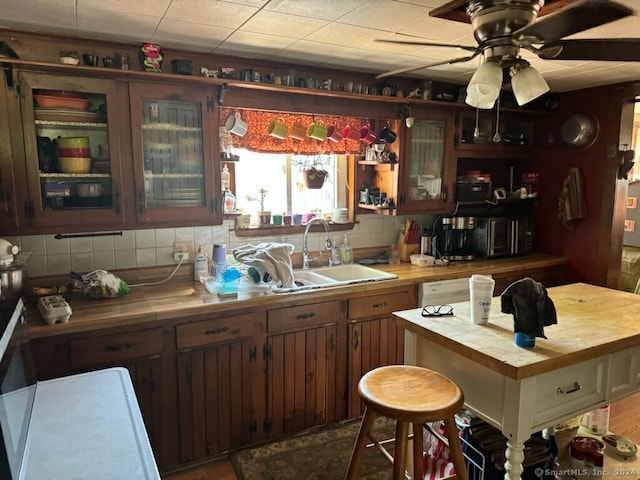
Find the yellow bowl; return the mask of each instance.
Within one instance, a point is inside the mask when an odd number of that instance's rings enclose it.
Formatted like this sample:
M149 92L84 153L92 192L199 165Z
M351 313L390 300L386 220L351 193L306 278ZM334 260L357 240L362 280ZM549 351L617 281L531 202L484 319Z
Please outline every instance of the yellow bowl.
M56 140L57 148L89 148L89 137L58 137Z
M59 157L58 159L60 170L64 173L89 173L91 166L91 158L77 157Z

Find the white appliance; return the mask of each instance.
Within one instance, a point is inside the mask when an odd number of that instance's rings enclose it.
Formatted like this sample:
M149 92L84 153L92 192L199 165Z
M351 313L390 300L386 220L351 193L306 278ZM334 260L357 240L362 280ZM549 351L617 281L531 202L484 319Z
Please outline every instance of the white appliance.
M449 304L467 301L470 299L468 276L464 278L427 282L420 285L419 294L419 304L422 308L426 305L438 305Z
M144 480L160 480L160 478L128 371L123 368L111 368L38 382L35 378L24 317L22 300L0 301L0 478L15 480L47 479L52 480L86 479L99 480L129 479Z

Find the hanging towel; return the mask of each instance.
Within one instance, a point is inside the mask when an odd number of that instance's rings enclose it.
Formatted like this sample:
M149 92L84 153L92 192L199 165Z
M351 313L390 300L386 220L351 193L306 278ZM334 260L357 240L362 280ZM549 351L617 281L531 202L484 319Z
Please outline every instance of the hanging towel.
M580 170L576 167L572 167L564 181L563 187L559 198L558 207L558 218L564 227L569 229L574 228L578 220L583 219L587 217L587 208L584 193L584 189L582 177Z
M294 285L294 278L290 254L294 251L294 245L286 243L265 242L257 245L247 245L235 248L233 251L233 255L236 260L245 264L257 267L261 267L269 274L276 285L281 287Z

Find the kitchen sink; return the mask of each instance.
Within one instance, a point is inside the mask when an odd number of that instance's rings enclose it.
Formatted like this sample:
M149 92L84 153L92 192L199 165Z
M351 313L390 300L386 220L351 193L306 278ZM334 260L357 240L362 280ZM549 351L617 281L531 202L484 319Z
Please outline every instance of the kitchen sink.
M296 286L315 286L329 284L335 284L337 281L334 279L317 272L313 270L294 270L294 282Z
M282 293L311 289L369 282L393 279L398 278L397 275L392 274L358 264L346 264L344 265L321 267L310 269L302 269L294 270L294 280L295 286L276 288L273 292Z
M277 287L266 283L254 284L245 277L238 282L225 286L218 284L213 277L203 278L202 282L210 293L223 292L260 292L287 293L336 286L388 280L398 278L396 275L358 264L347 264L343 265L321 267L310 269L300 269L294 270L294 286Z
M318 275L324 276L341 283L359 283L386 280L398 278L397 275L386 272L373 268L358 264L345 264L334 266L320 267L308 271Z

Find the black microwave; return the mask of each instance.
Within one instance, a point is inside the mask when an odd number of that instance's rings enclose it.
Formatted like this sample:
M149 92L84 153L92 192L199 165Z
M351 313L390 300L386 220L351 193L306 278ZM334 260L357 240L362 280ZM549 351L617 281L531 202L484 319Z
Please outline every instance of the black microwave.
M473 232L473 242L474 248L480 256L487 257L494 257L515 255L533 252L533 221L532 216L523 216L485 217L478 217L476 221L476 226Z

